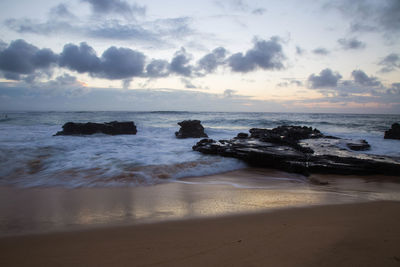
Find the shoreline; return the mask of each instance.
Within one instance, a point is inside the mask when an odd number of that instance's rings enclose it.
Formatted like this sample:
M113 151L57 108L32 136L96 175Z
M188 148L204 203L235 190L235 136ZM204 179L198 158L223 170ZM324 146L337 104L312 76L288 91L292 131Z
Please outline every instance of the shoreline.
M366 203L359 203L293 208L247 214L225 216L213 218L196 218L175 221L64 232L0 238L0 265L5 266L116 266L202 266L206 265L215 266L346 266L398 266L400 262L400 253L398 246L400 239L400 230L398 226L400 206L400 201L375 201Z
M230 172L199 177L190 177L149 186L130 187L60 188L28 188L0 187L0 236L15 236L94 229L115 226L135 225L191 219L243 215L297 207L366 202L384 200L400 201L400 183L392 183L387 177L382 181L379 176L361 177L357 176L313 175L310 177L330 184L322 186L310 183L304 176L268 169L249 168Z

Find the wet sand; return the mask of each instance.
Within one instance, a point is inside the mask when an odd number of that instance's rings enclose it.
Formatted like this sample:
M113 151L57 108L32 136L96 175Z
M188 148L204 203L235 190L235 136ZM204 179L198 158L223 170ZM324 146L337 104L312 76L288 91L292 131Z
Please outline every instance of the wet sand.
M379 200L395 200L400 201L400 184L386 180L382 182L380 177L371 177L367 180L349 176L344 177L334 176L317 176L313 178L329 182L328 186L320 186L309 183L305 177L274 170L256 169L245 169L237 171L208 176L188 178L173 182L168 182L156 185L135 187L103 188L29 188L25 189L10 187L0 187L0 236L29 234L65 231L158 222L196 218L212 217L270 211L275 209L321 205L361 202Z
M370 202L368 203L334 205L278 210L273 212L187 220L79 231L22 236L6 237L0 238L0 266L7 266L400 266L400 228L398 224L400 217L400 202Z
M310 178L329 183L325 186L312 184L304 177L272 170L246 169L238 171L202 177L195 177L150 186L117 188L37 188L21 189L10 187L0 187L0 266L231 266L400 266L400 228L398 224L400 217L400 184L395 182L399 177L367 177L324 175L315 175Z

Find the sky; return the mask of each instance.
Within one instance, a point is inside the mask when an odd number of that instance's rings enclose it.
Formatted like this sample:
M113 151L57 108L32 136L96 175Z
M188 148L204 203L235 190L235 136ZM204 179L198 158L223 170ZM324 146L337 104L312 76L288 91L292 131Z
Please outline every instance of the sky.
M279 0L263 1L237 0L169 1L153 0L141 1L119 0L23 0L13 1L3 0L0 4L0 110L96 110L157 111L166 110L205 111L383 113L400 114L400 0L301 0Z

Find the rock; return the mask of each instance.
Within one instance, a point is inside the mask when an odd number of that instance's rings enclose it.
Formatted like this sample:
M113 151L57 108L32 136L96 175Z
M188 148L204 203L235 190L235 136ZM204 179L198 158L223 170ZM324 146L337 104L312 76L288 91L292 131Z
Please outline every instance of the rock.
M204 132L204 128L199 120L186 120L178 123L181 127L179 131L174 133L178 139L179 138L197 138L208 137L208 135Z
M366 140L357 140L359 141L347 143L346 146L352 150L357 151L365 151L370 149L370 146Z
M303 139L316 138L324 137L319 130L304 126L305 127L299 126L280 126L271 130L265 129L253 128L249 130L252 138L256 138L262 141L277 144L287 145L291 147L301 151L305 153L312 153L313 151L308 148L306 148L299 146L299 140Z
M62 126L63 130L56 133L55 136L62 135L89 135L97 133L101 133L111 135L134 134L138 133L136 127L133 121L123 122L113 121L106 123L94 123L90 122L86 123L78 123L70 122L66 123Z
M249 134L245 133L238 133L237 137L235 138L240 139L245 139L249 137Z
M384 135L384 139L399 139L400 141L400 124L398 123L394 123L393 125L392 123L391 129L387 130Z
M343 148L343 144L348 143L366 147L368 143L361 141L351 141L338 138L326 137L318 130L305 127L295 126L283 126L271 130L265 129L250 129L251 136L247 138L234 138L230 140L223 140L217 141L210 139L203 139L193 146L193 150L203 153L237 158L242 160L253 166L279 169L290 172L300 173L306 175L313 173L350 174L379 174L400 176L400 159L394 158L356 153ZM302 136L309 139L301 139ZM298 137L295 133L299 133Z

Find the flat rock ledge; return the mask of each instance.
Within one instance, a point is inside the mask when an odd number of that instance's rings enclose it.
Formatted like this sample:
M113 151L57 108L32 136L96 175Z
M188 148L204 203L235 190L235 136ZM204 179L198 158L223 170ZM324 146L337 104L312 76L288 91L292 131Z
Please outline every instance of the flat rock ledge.
M229 140L221 140L203 139L193 146L193 150L206 154L210 154L236 158L243 160L252 166L279 169L290 172L300 173L306 175L313 173L325 173L351 175L361 175L378 174L396 176L400 176L400 158L372 155L354 152L352 149L357 150L364 150L369 149L369 144L364 140L355 140L341 139L336 137L323 135L319 130L308 127L294 126L281 126L271 130L254 128L249 130L250 136L245 133L239 133L237 137Z
M201 138L208 137L208 135L204 132L204 128L201 124L201 121L197 120L184 120L186 121L179 122L178 125L181 126L180 130L177 132L175 132L175 136L180 139L185 138Z
M99 123L88 122L86 123L81 123L67 122L62 126L63 130L56 133L54 136L65 135L90 135L98 133L101 133L109 135L133 135L137 133L137 129L133 121L121 122L115 121L111 121L113 122Z

